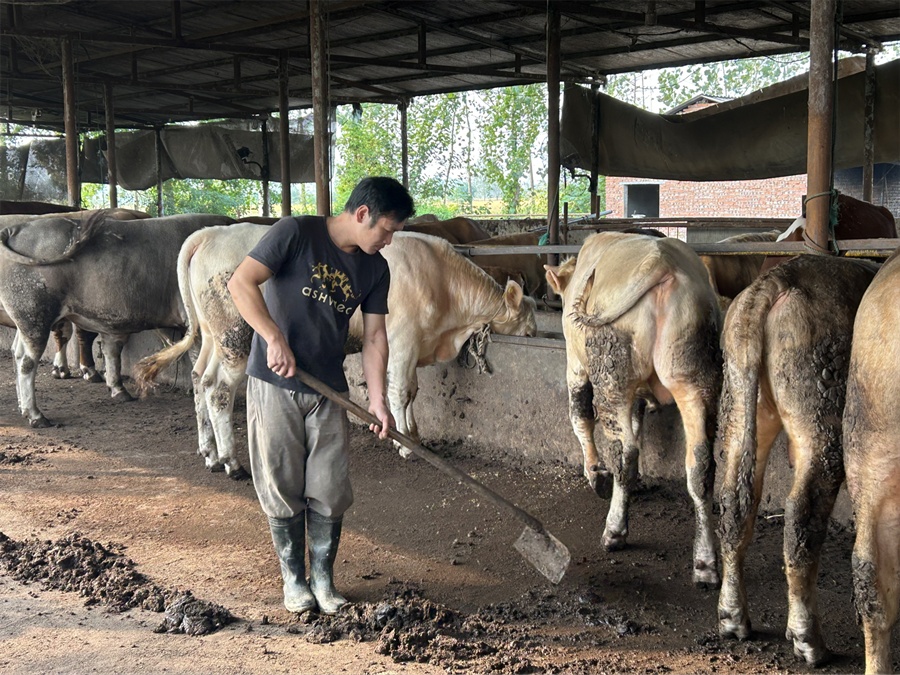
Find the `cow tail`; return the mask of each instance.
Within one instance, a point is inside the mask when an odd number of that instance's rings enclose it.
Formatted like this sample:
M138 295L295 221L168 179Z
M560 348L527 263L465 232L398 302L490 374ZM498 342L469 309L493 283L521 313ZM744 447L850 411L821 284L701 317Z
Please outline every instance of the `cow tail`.
M765 345L765 333L767 318L782 288L777 278L767 274L736 298L729 309L723 334L724 376L720 406L720 441L728 445L719 449L732 455L728 462L734 461L732 453L737 452L737 473L734 491L723 490L721 504L723 511L721 521L723 546L738 540L741 535L737 530L744 523L754 507L755 492L754 487L757 462L757 415L760 375Z
M585 328L599 328L615 321L627 312L666 277L672 275L673 271L657 252L644 258L632 276L627 279L613 280L620 283L610 284L609 292L604 292L599 300L604 304L588 307L595 282L596 268L586 280L576 297L570 316L576 324Z
M101 224L105 222L110 210L105 209L97 211L84 221L68 219L72 226L72 234L69 242L64 250L60 255L49 258L34 258L14 251L9 245L9 238L28 225L21 225L6 228L0 232L0 256L15 263L28 266L51 265L71 261L77 252L95 236Z
M149 390L156 386L156 380L160 373L176 361L193 346L199 336L199 321L190 284L190 261L201 245L193 236L187 240L180 250L177 262L177 275L180 293L186 312L187 326L183 338L158 352L142 359L134 366L134 377L138 390L142 396Z

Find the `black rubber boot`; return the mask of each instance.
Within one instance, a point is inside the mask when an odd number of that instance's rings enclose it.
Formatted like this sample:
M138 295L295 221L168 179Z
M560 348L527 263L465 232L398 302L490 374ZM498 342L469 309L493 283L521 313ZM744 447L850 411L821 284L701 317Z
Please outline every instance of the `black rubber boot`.
M305 573L305 513L300 513L292 518L286 519L269 517L269 524L275 549L279 559L283 581L284 606L289 612L302 613L315 609L316 601L307 584Z
M319 608L320 613L329 615L334 614L349 602L337 592L333 583L333 567L339 543L342 525L342 517L330 518L307 509L307 529L310 559L310 587Z

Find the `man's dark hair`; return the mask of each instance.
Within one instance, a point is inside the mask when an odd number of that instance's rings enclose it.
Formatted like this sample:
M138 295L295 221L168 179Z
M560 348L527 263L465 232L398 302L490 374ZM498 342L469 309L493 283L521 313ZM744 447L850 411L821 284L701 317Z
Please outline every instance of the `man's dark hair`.
M404 221L415 213L413 199L401 183L391 177L367 177L360 181L358 185L354 188L344 207L344 212L353 212L361 206L367 206L374 222L382 216L393 218L400 222Z

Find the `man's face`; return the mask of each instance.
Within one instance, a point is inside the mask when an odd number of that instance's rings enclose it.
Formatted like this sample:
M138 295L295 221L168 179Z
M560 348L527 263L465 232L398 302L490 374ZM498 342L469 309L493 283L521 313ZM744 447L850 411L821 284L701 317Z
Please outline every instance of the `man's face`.
M374 223L372 217L367 217L362 230L360 238L359 246L361 250L368 254L373 254L390 244L394 233L402 230L405 221L399 222L388 216L381 215Z

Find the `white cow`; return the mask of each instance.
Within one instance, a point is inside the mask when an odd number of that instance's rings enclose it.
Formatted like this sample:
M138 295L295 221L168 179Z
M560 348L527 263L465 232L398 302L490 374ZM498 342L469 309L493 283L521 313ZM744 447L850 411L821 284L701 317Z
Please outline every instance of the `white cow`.
M390 312L386 319L390 351L387 386L389 402L398 430L416 438L418 429L411 409L417 390L416 367L454 358L469 336L486 325L499 334L535 335L534 300L524 296L521 286L512 281L503 289L475 265L453 250L448 242L423 234L397 233L392 244L380 252L388 261L392 277L388 301ZM183 340L137 363L135 379L146 388L161 371L190 349L200 335L201 347L193 369L194 396L198 423L199 451L211 471L224 469L231 478L247 476L235 457L232 416L235 392L243 380L253 331L240 316L225 286L235 269L267 230L266 226L243 223L226 227L208 228L187 238L178 258L179 287L189 318L189 328ZM358 351L362 334L361 314L352 316L347 351Z

